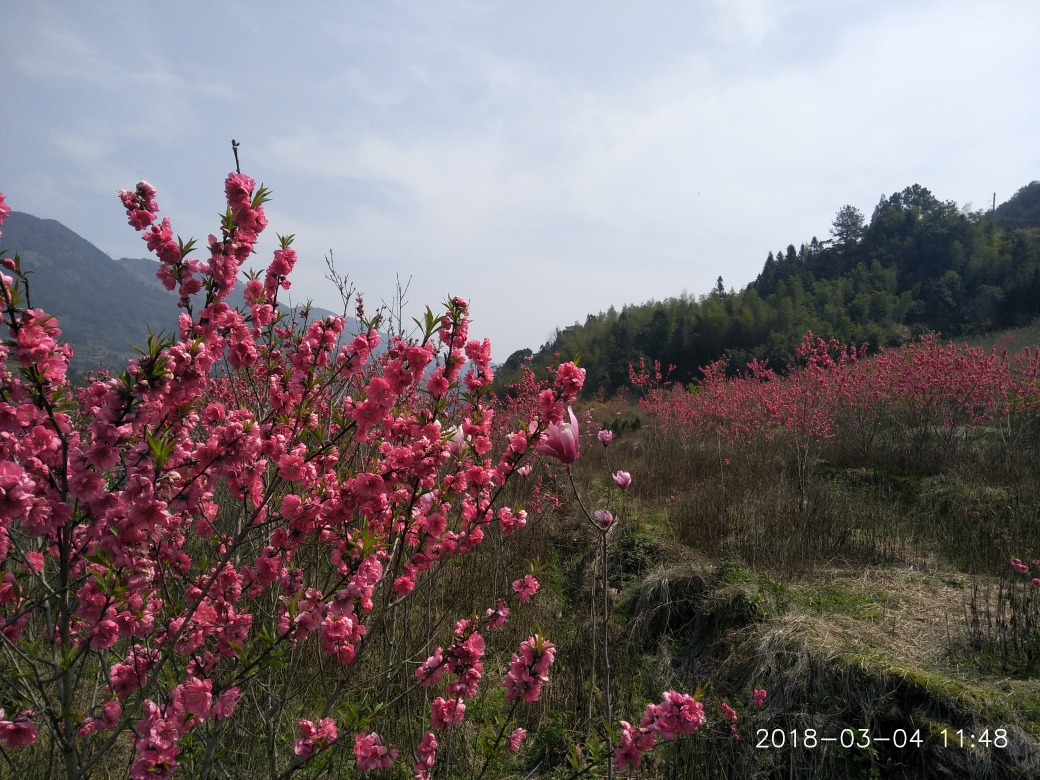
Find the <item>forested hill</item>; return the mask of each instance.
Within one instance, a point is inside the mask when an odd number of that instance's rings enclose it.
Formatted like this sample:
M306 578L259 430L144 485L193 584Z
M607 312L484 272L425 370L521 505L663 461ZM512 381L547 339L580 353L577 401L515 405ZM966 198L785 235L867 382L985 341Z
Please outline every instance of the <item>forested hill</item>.
M698 369L727 353L735 369L755 357L782 368L807 330L824 337L876 348L897 345L931 330L952 337L1027 325L1040 315L1040 182L1034 181L990 213L960 209L953 201L941 201L917 184L880 200L869 219L851 205L841 207L826 238L769 253L759 277L738 292L725 290L721 277L714 291L700 297L681 296L589 315L585 323L562 329L531 358L534 366L579 356L587 371L586 388L616 390L628 383L628 365L642 357L676 367L670 378L686 383L701 377ZM513 353L499 371L500 388L517 376L520 362L533 353L529 349Z

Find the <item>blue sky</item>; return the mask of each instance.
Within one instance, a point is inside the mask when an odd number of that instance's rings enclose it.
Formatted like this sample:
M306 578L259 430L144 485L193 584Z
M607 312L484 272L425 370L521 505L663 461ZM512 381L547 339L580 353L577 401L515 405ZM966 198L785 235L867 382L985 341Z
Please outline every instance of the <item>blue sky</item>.
M160 205L182 236L214 232L234 136L241 144L243 169L275 192L257 266L269 258L276 233L296 233L300 258L292 295L338 309L322 260L329 249L370 303L391 297L397 275L410 278L413 309L459 294L472 300L473 334L492 337L497 361L519 347L537 348L554 330L614 305L710 290L718 276L737 289L756 277L767 252L826 235L835 211L847 202L869 214L881 196L919 182L939 197L982 208L1040 177L1040 89L1040 2L717 1L711 2L4 3L0 8L0 187L14 209L59 220L113 256L145 256L145 247L126 222L114 192L146 178L158 188Z

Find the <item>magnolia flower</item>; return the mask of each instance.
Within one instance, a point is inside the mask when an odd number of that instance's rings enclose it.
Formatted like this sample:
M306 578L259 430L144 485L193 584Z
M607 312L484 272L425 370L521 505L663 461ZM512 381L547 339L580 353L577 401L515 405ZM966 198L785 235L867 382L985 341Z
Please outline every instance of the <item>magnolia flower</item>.
M467 441L461 428L455 428L449 429L446 442L448 449L452 456L458 457Z
M525 477L529 476L531 473L533 468L531 463L527 463L517 469L517 472L520 476Z
M627 490L631 483L632 479L630 473L620 470L612 476L613 481L623 490Z
M606 447L610 445L613 437L613 432L609 429L603 429L599 431L598 436L599 441Z
M558 425L552 424L548 425L547 438L535 448L540 452L554 457L566 464L573 463L580 455L579 440L579 426L572 409L568 407L570 422L563 422Z
M603 529L607 529L613 523L614 519L610 511L606 509L600 509L593 512L593 518L596 524Z

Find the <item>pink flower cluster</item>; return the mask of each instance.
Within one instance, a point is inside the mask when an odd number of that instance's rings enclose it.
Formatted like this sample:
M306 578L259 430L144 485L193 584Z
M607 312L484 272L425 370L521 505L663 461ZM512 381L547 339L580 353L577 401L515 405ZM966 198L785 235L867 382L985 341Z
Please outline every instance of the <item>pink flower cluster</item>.
M722 702L720 706L724 719L730 723L730 728L735 740L739 740L740 738L736 728L737 714L735 710L726 702Z
M23 712L21 716L11 720L5 719L5 710L0 707L0 740L6 747L14 749L24 747L33 743L37 738L37 730L30 720L34 713L30 710ZM0 217L5 216L1 211Z
M431 780L433 771L436 761L436 754L438 745L434 734L428 731L424 735L419 745L416 750L417 760L413 767L413 777L417 780Z
M623 720L619 722L620 732L618 744L614 746L614 754L613 761L616 767L622 770L630 766L638 766L643 753L653 748L655 744L655 737L653 732L648 729L639 727L634 727L628 722Z
M0 193L0 226L2 226L11 213L11 207L5 203L5 197L3 193ZM13 262L9 268L13 270Z
M459 724L463 721L466 709L466 705L461 698L446 700L442 697L436 697L433 701L431 707L431 727L443 730Z
M754 689L752 697L752 703L757 708L761 708L765 703L767 696L767 691L763 689Z
M358 734L355 741L354 751L358 764L358 768L361 773L371 770L389 768L398 755L397 749L384 747L378 734L373 732L369 734Z
M456 641L445 651L441 646L416 669L415 676L423 687L429 687L440 682L446 672L456 678L447 684L445 691L449 698L438 696L431 703L431 726L436 729L447 729L462 722L466 711L465 701L475 696L483 673L482 659L486 646L485 640L480 632L481 628L474 619L463 619L456 623L455 631ZM509 609L503 599L497 599L495 607L487 610L486 617L481 623L486 630L494 630L502 627L509 615Z
M523 509L515 511L507 507L501 507L498 512L499 526L503 536L507 536L514 531L525 526L527 522L527 512Z
M626 722L621 720L621 732L619 744L615 748L614 763L620 769L639 765L642 754L653 747L658 736L665 740L672 741L680 736L695 733L705 721L704 709L702 704L689 695L670 690L663 693L661 704L647 704L646 712L637 728Z
M670 690L664 693L660 704L648 704L640 725L667 740L675 740L679 735L692 734L704 723L705 718L703 705L689 695Z
M680 386L665 388L653 384L649 374L632 371L633 383L645 390L644 407L652 409L664 426L713 440L718 437L745 449L757 442L784 438L798 454L801 478L823 443L841 430L850 431L866 456L882 423L890 418L902 428L932 439L944 457L965 441L972 428L1017 411L1040 409L1040 355L1027 350L1017 357L939 341L935 334L867 359L867 352L817 338L807 331L796 353L800 364L782 378L763 363L752 360L743 376L727 377L729 362L726 358L706 367L698 393L687 392Z
M294 753L304 759L308 758L319 749L324 747L337 739L338 731L335 721L331 717L326 717L316 724L309 720L299 720L300 736L294 740Z
M529 603L540 587L538 580L531 574L527 574L522 578L512 583L512 590L516 593L519 600L524 603Z
M506 690L506 700L517 701L522 698L526 702L536 702L541 694L542 686L548 679L548 670L555 660L555 648L551 643L539 636L532 636L520 643L519 654L513 654L503 686Z
M151 780L156 777L169 777L178 764L176 759L180 751L179 739L209 718L221 719L233 713L239 693L237 688L228 689L216 703L212 697L212 681L190 677L185 682L175 687L170 694L170 703L162 708L148 699L144 699L144 717L136 723L138 738L135 746L138 758L131 768L131 779L136 780ZM104 717L87 724L88 734L92 727L109 730L115 728L121 712L117 701L106 704Z
M1020 574L1029 575L1030 570L1030 566L1017 558L1011 558L1011 566L1014 571ZM1031 579L1031 583L1035 588L1040 588L1040 576ZM1040 572L1040 559L1035 559L1031 561L1033 567Z

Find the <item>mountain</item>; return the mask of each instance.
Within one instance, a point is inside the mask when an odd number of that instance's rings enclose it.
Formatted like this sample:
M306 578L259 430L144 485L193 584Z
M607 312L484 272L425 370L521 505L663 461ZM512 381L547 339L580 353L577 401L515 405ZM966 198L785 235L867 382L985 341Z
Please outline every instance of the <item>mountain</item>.
M100 366L119 367L136 354L131 345L145 346L148 329L170 331L177 325L176 299L159 285L142 284L137 274L130 275L106 254L56 220L44 219L13 211L4 224L0 247L10 255L19 254L23 270L29 272L30 303L33 307L41 308L56 317L64 337L73 347L72 373L84 372Z
M132 346L144 347L148 331L173 333L176 329L178 314L177 297L163 287L156 277L157 261L146 258L123 258L117 261L56 220L41 218L13 211L3 225L0 249L20 256L23 270L29 272L30 304L56 316L64 338L73 346L72 376L103 366L115 370L123 368L127 360L137 355ZM240 282L227 300L232 305L245 306ZM322 317L333 313L312 306L312 317ZM357 323L347 321L348 332Z
M167 292L157 277L158 261L151 258L121 258L116 261L127 273L134 275L135 283L151 286L160 291L176 304L176 298L171 292ZM242 309L248 308L244 295L244 283L239 279L235 287L225 300L229 305ZM318 319L338 314L316 306L310 306L311 319ZM356 334L356 322L355 318L347 317L347 331ZM279 308L284 312L288 311L288 307L280 304ZM294 308L302 308L298 303Z
M928 189L916 184L881 199L868 219L851 205L840 208L825 240L816 239L769 254L758 277L740 291L726 290L721 276L714 291L700 297L682 296L590 314L584 323L561 329L535 353L522 349L507 359L495 380L500 390L518 378L521 361L528 359L536 369L556 361L580 358L587 372L586 389L613 392L629 386L628 366L642 358L675 367L668 378L685 384L701 378L700 368L727 354L731 372L741 371L751 359L764 359L783 371L805 332L873 349L896 345L933 330L951 339L1028 325L1040 317L1040 182L1032 182L991 213L972 212L935 197Z

